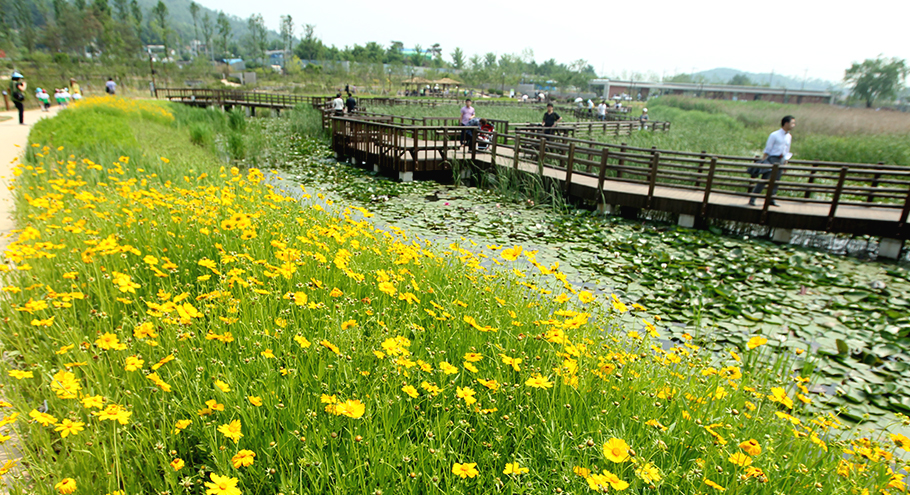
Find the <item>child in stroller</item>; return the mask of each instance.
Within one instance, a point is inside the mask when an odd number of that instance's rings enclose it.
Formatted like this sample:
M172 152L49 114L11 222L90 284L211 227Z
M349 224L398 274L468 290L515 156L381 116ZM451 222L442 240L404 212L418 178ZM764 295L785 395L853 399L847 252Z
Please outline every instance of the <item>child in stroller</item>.
M488 149L493 138L494 127L485 119L480 119L479 124L480 126L477 138L477 151L485 151Z

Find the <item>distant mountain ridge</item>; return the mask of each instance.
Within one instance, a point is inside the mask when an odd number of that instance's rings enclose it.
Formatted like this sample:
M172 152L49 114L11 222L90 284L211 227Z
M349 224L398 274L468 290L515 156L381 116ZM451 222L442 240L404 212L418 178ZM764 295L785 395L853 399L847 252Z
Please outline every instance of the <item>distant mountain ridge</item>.
M188 44L195 37L193 21L190 11L191 0L162 0L168 11L168 19L172 28L180 37L184 45ZM232 31L232 37L239 42L249 33L248 20L244 19L225 11L226 15L230 22ZM200 8L197 20L198 36L201 42L203 37L201 26L203 17L208 13L214 27L219 11L198 4ZM157 5L158 0L138 0L144 16L143 23L147 25L151 9ZM270 29L268 35L269 40L278 38L280 34Z
M763 85L770 84L771 87L797 90L801 89L826 91L831 90L839 91L843 89L843 84L840 82L836 82L820 79L807 79L805 80L780 74L764 73L753 73L730 68L716 68L711 70L701 71L694 74L695 77L704 77L707 82L720 83L728 83L734 76L741 75L747 76L754 85Z

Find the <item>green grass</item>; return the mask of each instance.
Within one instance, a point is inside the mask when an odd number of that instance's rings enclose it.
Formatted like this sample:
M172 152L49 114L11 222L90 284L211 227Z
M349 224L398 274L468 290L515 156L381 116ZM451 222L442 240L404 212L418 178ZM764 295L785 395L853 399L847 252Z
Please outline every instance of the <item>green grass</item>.
M20 167L15 187L21 231L7 251L5 298L0 301L7 326L0 339L6 357L4 394L16 412L28 474L10 493L50 494L64 478L72 479L80 493L199 493L203 483L222 475L245 494L364 493L472 493L491 489L514 494L584 492L592 485L628 486L630 492L706 493L713 482L733 493L844 493L854 488L882 488L890 479L881 449L894 450L893 442L854 438L840 431L836 421L797 399L803 378L791 375L796 354L774 357L766 345L713 354L697 347L661 341L645 308L627 306L609 294L592 294L570 284L556 266L542 266L531 251L472 243L437 245L396 228L371 224L368 211L334 203L317 191L277 187L258 170L224 169L206 149L191 145L188 127L144 120L133 112L129 128L141 154L109 164L56 134L63 152L42 148ZM837 475L847 447L864 469ZM458 476L462 464L475 464L477 477ZM62 437L69 420L85 428ZM528 472L503 473L514 462ZM100 396L100 409L81 400ZM64 126L78 111L57 116ZM620 440L631 449L606 450ZM56 166L70 154L78 157L64 167ZM107 157L125 145L112 141ZM36 410L46 400L49 418ZM231 460L247 452L248 464ZM744 453L757 471L746 471Z

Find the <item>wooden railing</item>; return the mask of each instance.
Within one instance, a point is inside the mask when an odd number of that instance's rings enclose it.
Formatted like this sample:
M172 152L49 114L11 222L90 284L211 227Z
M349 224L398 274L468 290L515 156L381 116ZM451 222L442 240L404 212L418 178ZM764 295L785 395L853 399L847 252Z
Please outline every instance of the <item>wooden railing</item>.
M421 160L449 161L454 158L473 159L489 163L495 168L503 166L543 175L547 169L549 176L558 178L568 192L583 186L603 193L606 181L625 183L636 188L641 208L659 209L666 201L654 202L657 189L695 192L700 202L700 215L707 213L712 195L722 194L734 200L733 206L749 212L745 203L752 198L764 199L758 223L766 223L772 199L786 200L790 204L814 206L813 213L805 213L816 219L818 210L825 212L823 230L831 230L839 207L874 207L868 212L893 212L875 220L888 222L888 236L903 238L910 234L904 227L910 214L910 167L884 165L793 160L786 165L781 180L776 179L779 166L775 165L768 180L750 176L747 170L755 165L756 157L717 155L642 148L544 133L542 128L510 128L510 133L494 132L488 150L479 154L474 146L465 151L452 136L465 128L450 125L443 119L436 125L379 122L337 117L332 119L333 146L342 156L353 155L364 161L375 160L381 165L400 171L421 171ZM750 192L760 182L766 186L760 196ZM851 227L853 233L862 233L862 220Z
M169 100L186 103L218 105L242 105L266 107L291 108L301 104L321 105L331 101L331 97L268 93L227 89L177 88L156 88L155 92L156 98L165 98Z

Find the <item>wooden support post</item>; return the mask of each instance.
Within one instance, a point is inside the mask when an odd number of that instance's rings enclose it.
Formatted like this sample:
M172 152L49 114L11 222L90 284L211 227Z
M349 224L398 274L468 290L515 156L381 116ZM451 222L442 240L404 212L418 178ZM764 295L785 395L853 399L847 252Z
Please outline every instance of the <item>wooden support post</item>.
M707 151L703 150L701 152L700 160L697 173L699 178L703 171L703 167L707 159L706 152ZM695 188L700 187L700 180L701 179L696 179L695 184ZM712 157L712 159L716 159L716 157Z
M543 176L544 164L544 158L546 150L546 138L542 137L540 141L539 151L538 158L538 171L540 176Z
M907 219L910 214L910 189L908 189L908 193L906 198L898 224L898 228L902 229L906 223Z
M817 163L812 163L812 168L814 169L810 171L810 175L808 180L807 183L809 184L813 184L814 182L815 168L817 167ZM808 188L804 193L804 198L811 198L811 192Z
M871 188L877 188L881 177L881 173L875 173L872 181ZM873 202L874 198L874 191L871 191L867 197L867 202ZM884 165L884 162L878 162L879 165Z
M660 152L654 152L653 157L652 155L651 165L649 173L649 189L646 204L646 208L650 209L655 188L660 156Z
M491 147L491 167L496 174L496 169L497 147L499 138L498 134L494 132L492 141L490 145Z
M840 198L843 188L847 172L847 167L841 167L837 185L834 194L828 216L827 221L826 229L831 230Z
M574 163L574 159L576 143L574 141L570 143L569 148L566 167L565 192L567 196L570 191L571 180L573 171Z
M773 165L766 192L760 219L760 224L765 224L767 217L767 213L773 199L773 192L780 166L780 163L774 163Z
M470 143L471 151L471 160L474 161L476 160L476 145L479 132L479 127L476 127L472 133L471 144Z
M598 180L597 194L601 195L605 178L606 169L608 164L609 152L608 148L603 148L601 152L601 156ZM907 201L910 202L910 199Z
M717 161L717 157L712 156L710 162L708 174L706 181L705 190L701 207L701 216L703 217L706 215L707 207L709 203L709 199L712 188L713 182L716 166Z
M443 162L447 162L448 146L448 133L444 127L442 130L443 143L443 147L441 155Z
M513 169L518 169L519 165L519 158L521 147L521 141L520 134L516 131L514 142L513 167Z
M625 162L624 158L620 157L618 161L617 166L618 166L616 175L617 179L622 177L622 170L621 170L625 163ZM626 152L626 143L621 143L620 152L620 153L625 154Z

